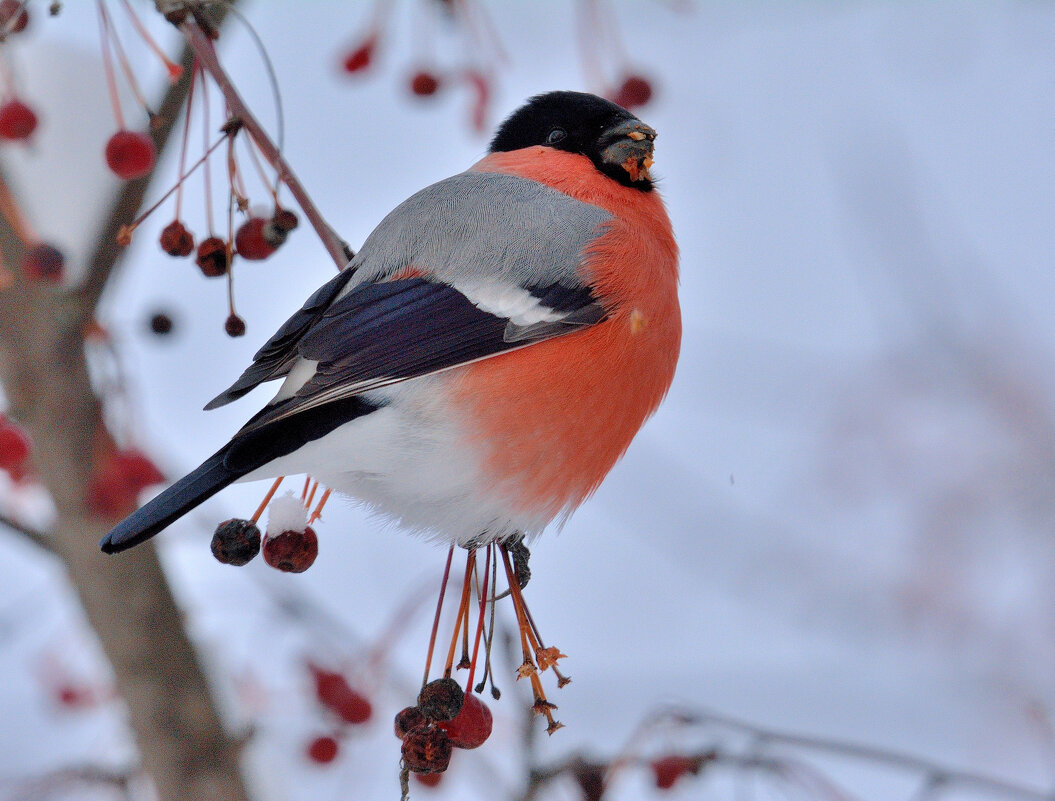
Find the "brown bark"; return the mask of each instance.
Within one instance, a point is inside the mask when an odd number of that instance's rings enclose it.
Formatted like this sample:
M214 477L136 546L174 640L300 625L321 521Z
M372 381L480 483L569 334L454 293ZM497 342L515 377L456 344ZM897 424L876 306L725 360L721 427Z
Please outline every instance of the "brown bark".
M151 775L162 801L242 801L248 798L238 764L238 744L227 736L153 546L148 544L114 557L103 556L97 544L113 522L93 516L86 503L86 490L94 467L113 445L102 419L101 404L91 388L85 357L83 331L120 255L113 238L118 225L131 219L143 198L147 179L123 184L113 201L80 290L71 291L20 278L0 293L0 377L9 402L9 413L31 433L35 472L56 503L57 516L47 536L50 549L62 559L88 618L112 667L118 690L126 705L144 769ZM0 213L0 255L5 265L18 265L26 243L19 238L17 221ZM165 123L152 133L161 150L187 92L185 82L169 91L159 111Z

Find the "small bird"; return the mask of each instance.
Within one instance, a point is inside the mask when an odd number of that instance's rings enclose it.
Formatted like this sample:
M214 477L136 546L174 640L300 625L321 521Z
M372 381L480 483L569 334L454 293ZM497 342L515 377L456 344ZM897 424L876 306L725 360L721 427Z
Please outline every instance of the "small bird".
M499 127L486 156L466 171L418 191L384 218L344 270L314 293L256 354L252 363L233 384L204 407L209 410L233 401L265 381L284 379L276 395L224 447L111 530L100 545L109 554L142 543L235 480L250 480L306 473L408 528L436 539L463 545L533 536L554 520L568 515L596 489L667 392L674 375L681 335L677 250L670 222L650 175L656 132L628 111L595 95L561 90L533 97Z

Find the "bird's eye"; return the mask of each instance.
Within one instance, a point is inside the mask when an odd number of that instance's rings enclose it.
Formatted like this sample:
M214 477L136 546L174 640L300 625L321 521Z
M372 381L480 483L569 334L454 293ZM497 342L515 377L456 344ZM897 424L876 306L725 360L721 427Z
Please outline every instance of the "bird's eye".
M548 135L546 140L547 144L555 144L566 138L567 134L565 130L561 128L554 128Z

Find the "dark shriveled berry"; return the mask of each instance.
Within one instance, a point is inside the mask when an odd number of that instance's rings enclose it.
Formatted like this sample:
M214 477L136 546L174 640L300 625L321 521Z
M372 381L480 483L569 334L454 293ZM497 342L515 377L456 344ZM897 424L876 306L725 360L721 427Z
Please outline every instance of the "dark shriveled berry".
M195 245L193 236L179 220L174 220L162 230L159 241L162 250L172 257L185 257L191 254L194 250Z
M297 215L292 210L281 208L277 208L271 220L271 225L280 231L287 233L297 228L299 223Z
M457 681L448 677L434 680L426 685L420 692L417 700L418 706L426 718L436 721L450 721L458 715L462 708L464 700L464 693Z
M157 312L150 317L149 324L150 330L155 334L161 336L165 336L169 334L173 331L174 324L172 318L167 314L163 312Z
M236 314L231 313L225 321L224 328L226 333L231 337L239 337L244 335L246 330L246 325L243 319Z
M410 732L423 727L427 725L427 720L421 711L416 707L406 707L397 714L394 720L394 733L398 739L403 739Z
M452 749L452 745L446 733L435 727L429 726L410 731L403 740L401 754L408 769L415 773L443 773L449 765Z
M284 572L301 573L308 569L314 562L318 554L318 542L316 534L310 526L300 531L284 531L273 537L265 534L263 541L263 553L265 561L271 566Z
M28 279L49 282L57 282L62 279L64 270L64 257L61 251L48 243L40 243L27 248L23 255L21 265L23 273Z
M237 566L242 566L248 563L260 552L261 536L259 528L249 520L239 519L229 519L218 525L211 540L211 550L215 558L222 563Z
M218 237L209 237L199 244L197 252L196 263L206 277L219 277L225 275L228 269L228 258L227 243Z

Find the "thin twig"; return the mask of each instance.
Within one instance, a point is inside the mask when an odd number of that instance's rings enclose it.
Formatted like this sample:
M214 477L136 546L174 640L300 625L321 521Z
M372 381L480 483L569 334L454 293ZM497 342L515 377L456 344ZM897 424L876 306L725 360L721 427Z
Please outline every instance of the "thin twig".
M54 553L53 546L49 537L43 532L20 522L12 518L5 514L0 513L0 525L16 533L21 535L35 545L49 553Z
M237 90L219 62L212 41L192 18L188 17L179 27L204 68L212 77L223 95L232 114L241 121L263 156L276 171L280 180L285 184L319 237L338 269L343 269L354 254L349 247L325 220L281 153L242 99Z

